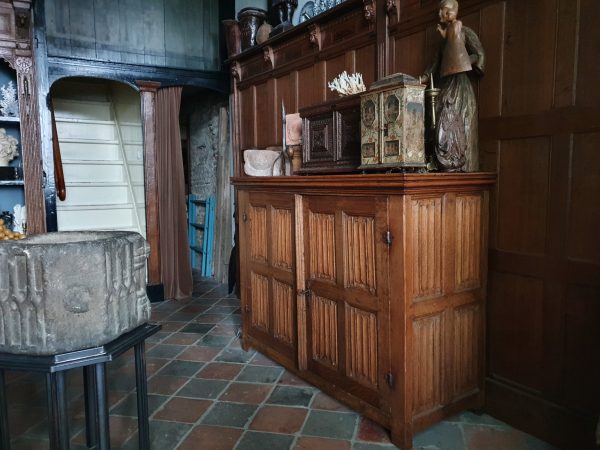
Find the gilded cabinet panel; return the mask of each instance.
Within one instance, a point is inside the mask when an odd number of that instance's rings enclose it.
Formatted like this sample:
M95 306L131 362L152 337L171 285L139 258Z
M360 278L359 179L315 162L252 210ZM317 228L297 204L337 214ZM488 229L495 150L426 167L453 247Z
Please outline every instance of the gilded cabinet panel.
M415 319L412 325L413 339L413 357L412 366L413 396L412 409L415 414L433 409L442 403L442 360L443 356L442 339L442 318L440 314Z
M251 309L252 325L267 331L269 327L269 279L262 275L252 272L250 277L251 289Z
M321 279L335 281L336 272L335 253L335 216L332 214L311 213L309 214L310 256L310 279Z
M273 331L274 337L290 345L294 343L294 305L293 290L292 286L273 279L273 312L274 318Z
M366 289L373 293L376 291L375 256L375 226L373 217L356 216L344 215L343 219L344 261L344 274L345 286L357 288Z
M413 288L413 296L414 300L440 295L442 291L442 200L440 196L436 198L425 198L412 200L412 238L413 264L412 268Z
M338 368L338 344L337 321L337 302L320 296L314 295L311 299L310 303L312 332L311 334L312 344L312 357L320 362L333 368Z
M288 271L292 269L292 257L293 259L292 244L293 239L292 230L292 214L291 210L278 208L273 208L272 217L272 233L273 237L272 248L272 262L274 266Z
M455 256L455 280L457 289L466 289L479 287L481 276L480 272L481 258L481 196L477 195L470 196L456 196L456 203Z
M346 333L346 374L359 382L375 386L377 385L378 364L377 337L377 320L375 314L346 305L345 319Z
M263 206L250 206L249 210L250 230L250 257L254 260L265 262L267 261L267 208Z

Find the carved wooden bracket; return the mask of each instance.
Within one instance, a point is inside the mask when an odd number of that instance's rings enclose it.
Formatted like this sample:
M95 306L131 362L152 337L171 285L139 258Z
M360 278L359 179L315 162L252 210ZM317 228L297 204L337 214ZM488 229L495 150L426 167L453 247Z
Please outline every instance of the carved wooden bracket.
M376 10L375 0L363 0L363 12L365 20L371 24L375 24Z
M313 24L308 27L309 34L309 41L311 45L311 46L316 47L319 51L321 48L321 32L320 28L318 24Z
M239 82L241 78L241 73L240 66L238 62L233 62L231 65L231 75L235 80Z
M273 50L271 46L265 46L263 50L263 56L264 60L270 67L272 70L274 67L274 55Z
M397 19L398 17L398 9L397 0L386 0L386 8L387 14L390 19L394 18Z

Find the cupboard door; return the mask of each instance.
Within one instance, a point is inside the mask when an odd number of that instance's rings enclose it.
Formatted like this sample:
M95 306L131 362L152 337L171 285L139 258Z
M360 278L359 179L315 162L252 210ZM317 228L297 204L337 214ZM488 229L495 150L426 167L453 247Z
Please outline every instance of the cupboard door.
M388 222L386 197L355 198L328 196L308 196L303 198L304 258L304 272L307 297L304 321L306 329L306 361L299 363L333 384L380 409L387 410L389 388L385 380L389 367L389 314L387 270L388 266L388 248L385 240Z
M296 300L294 275L295 267L294 237L295 233L294 218L294 197L290 195L253 192L240 192L240 208L242 221L240 241L244 260L242 278L242 303L244 319L244 334L262 342L290 360L295 362L296 346Z

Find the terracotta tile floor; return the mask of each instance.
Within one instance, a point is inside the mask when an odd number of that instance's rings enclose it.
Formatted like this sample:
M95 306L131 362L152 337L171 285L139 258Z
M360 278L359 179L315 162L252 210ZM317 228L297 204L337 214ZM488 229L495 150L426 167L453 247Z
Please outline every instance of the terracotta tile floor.
M162 330L147 342L147 362L152 449L161 450L176 449L245 450L288 449L319 450L381 450L394 449L385 430L307 384L258 352L243 352L236 334L240 327L239 300L227 294L226 288L211 281L201 280L195 284L194 298L183 302L169 301L153 305L152 319L163 324ZM552 447L489 416L465 412L426 430L414 437L414 448L430 450L546 450ZM45 384L43 376L7 371L7 392L12 449L48 449ZM112 448L137 449L137 430L133 359L130 352L109 364L108 378L111 442ZM73 449L84 449L85 440L81 370L73 370L67 376Z

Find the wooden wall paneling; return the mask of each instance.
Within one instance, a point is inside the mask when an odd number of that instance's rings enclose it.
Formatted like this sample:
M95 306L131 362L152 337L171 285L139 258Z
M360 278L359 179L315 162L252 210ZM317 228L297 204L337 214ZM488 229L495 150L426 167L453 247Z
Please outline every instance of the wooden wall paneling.
M575 104L576 83L576 79L578 68L578 50L579 45L578 41L580 5L580 1L564 0L559 0L558 7L559 8L558 15L559 19L557 33L553 107L556 108L572 106ZM593 46L584 46L584 52Z
M456 211L455 230L454 234L455 238L454 252L455 258L455 273L454 277L457 291L476 288L481 286L482 275L480 271L480 267L482 243L482 199L480 195L460 195L456 197Z
M64 56L71 56L71 42L69 30L70 29L69 20L69 0L44 1L44 12L46 17L47 43L48 53L53 55Z
M143 9L144 43L144 64L159 66L166 66L165 47L165 32L164 9L164 4L165 0L145 0Z
M120 17L118 34L121 51L121 61L130 64L144 64L144 26L143 22L139 20L140 12L143 11L144 2L141 0L120 0L117 11Z
M239 115L238 122L240 127L239 130L240 135L239 139L240 143L240 151L257 147L256 125L255 90L254 86L250 86L244 89L240 89L238 93L239 103ZM241 153L239 158L242 166L243 164Z
M485 74L479 81L479 99L478 103L479 113L479 117L496 117L502 115L502 98L504 51L505 10L506 6L506 2L498 2L486 7L481 10L481 25L478 35L485 51L486 57ZM480 162L483 158L483 142L480 142Z
M600 102L600 94L597 87L598 81L598 62L600 59L600 51L595 43L599 42L600 36L600 31L597 23L594 19L595 9L597 6L592 0L577 0L580 7L578 18L579 29L577 53L577 74L576 97L576 105L582 107L597 107ZM567 0L561 0L563 3Z
M309 240L309 268L308 272L310 280L320 279L335 282L337 273L336 269L335 246L336 239L335 228L335 216L332 214L328 214L309 212L308 232L313 238Z
M357 72L362 74L364 83L367 88L376 80L375 63L375 45L373 44L357 48L355 52L354 70Z
M577 134L573 136L573 149L570 182L568 212L568 228L566 236L567 247L566 252L567 258L572 261L579 261L598 266L600 265L600 240L597 233L600 228L600 210L595 199L600 198L600 178L597 173L600 166L600 155L598 151L600 143L600 132L593 133ZM595 208L590 202L597 204Z
M498 205L498 224L496 242L498 249L525 254L544 254L545 250L550 158L550 139L546 137L528 139L503 141L501 145L498 180L499 186Z
M90 14L89 5L84 2L76 0L70 0L69 5L69 29L71 36L71 52L70 56L78 58L91 59L96 59L95 39L94 14Z
M554 90L554 69L557 13L558 9L557 4L558 0L532 0L527 2L513 1L507 3L506 17L503 101L503 115L510 115L540 113L551 108ZM529 67L531 70L522 70Z
M331 100L339 97L339 94L331 90L327 85L330 82L341 73L344 71L352 71L352 68L348 66L345 54L329 59L324 62L325 71L325 75L326 93L325 100Z
M457 398L464 396L479 389L481 385L481 368L479 364L482 357L481 353L484 348L481 333L482 307L477 304L471 304L454 309L452 321L453 323L453 338L451 341L453 346L451 354L453 358L452 363L452 379L453 385L451 389L452 397Z
M323 62L318 62L311 66L298 70L298 90L299 94L298 99L298 109L317 104L323 102L325 99L326 79L325 74L325 66Z
M392 73L400 72L409 74L417 77L423 73L425 68L429 65L431 61L425 59L425 32L422 31L408 35L393 40L392 50L391 54L393 58L392 69Z
M250 301L251 313L250 317L253 328L258 328L265 332L269 331L270 302L269 301L269 278L261 274L250 271Z
M275 106L279 112L276 117L275 132L275 142L279 143L283 143L282 134L282 123L281 110L282 100L285 107L286 114L289 114L297 112L297 98L296 79L297 73L293 72L281 77L275 78Z
M257 148L265 148L268 146L281 145L281 142L277 142L276 137L276 125L278 116L281 116L281 105L276 104L275 99L275 79L270 79L266 82L255 86L256 92L255 115L254 119L256 123L256 133L257 131L256 142Z
M294 194L295 232L296 232L295 239L296 274L297 312L297 361L298 369L302 371L307 370L309 354L308 345L309 338L308 333L308 295L306 281L307 279L304 246L305 227L304 214L303 196L299 194Z
M337 371L339 367L338 334L338 304L335 300L331 300L317 295L312 295L310 299L310 314L311 330L310 334L311 350L311 355L314 360Z
M295 318L294 309L295 309L293 288L288 284L282 282L273 278L273 333L275 338L293 347L295 336Z
M563 367L564 375L564 403L568 406L591 417L597 417L598 411L598 400L600 396L600 360L597 356L600 345L600 327L598 327L598 317L600 317L600 279L598 279L594 286L587 286L570 284L567 289L565 305L567 310L565 316L564 363Z
M97 11L97 14L93 14L96 45L95 43L96 51L95 56L99 59L117 62L121 62L121 53L118 49L121 38L120 31L121 25L120 20L121 16L121 12L119 8L119 0L93 0L93 11Z
M412 411L416 416L429 412L442 404L443 391L442 369L445 348L442 324L442 316L440 313L412 319L412 332L413 352L411 361L413 386L412 391Z
M544 304L544 288L542 280L517 274L503 273L492 271L490 277L488 327L489 343L488 374L494 378L510 381L529 392L540 394L543 388L542 383L544 376L543 372L544 340L543 314Z

